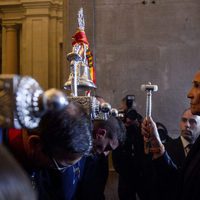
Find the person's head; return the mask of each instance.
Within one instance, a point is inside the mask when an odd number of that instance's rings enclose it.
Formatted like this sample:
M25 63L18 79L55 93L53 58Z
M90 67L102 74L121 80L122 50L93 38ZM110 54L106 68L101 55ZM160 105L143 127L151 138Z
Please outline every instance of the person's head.
M186 139L189 143L194 143L198 136L199 136L200 132L200 116L192 114L190 109L186 109L183 113L181 118L180 125L181 136Z
M93 140L94 150L95 152L101 154L99 153L107 152L113 150L117 148L119 144L123 142L125 138L125 128L123 122L119 119L112 116L107 119L109 120L95 120L93 123L93 135L94 139Z
M49 167L49 166L62 169L61 168L65 169L71 165L75 164L82 156L89 153L92 147L92 142L91 123L88 117L84 111L80 104L71 102L67 107L67 109L61 111L53 112L52 111L47 113L42 117L38 130L28 131L29 137L28 144L30 155L36 162L40 162L45 167Z
M2 161L0 165L0 199L3 200L37 200L36 195L32 188L31 184L27 176L26 176L24 171L23 171L19 165L15 160L1 144L0 147L0 157Z
M195 75L193 81L193 85L189 92L187 96L190 100L190 105L192 114L196 115L200 115L200 71L198 71Z

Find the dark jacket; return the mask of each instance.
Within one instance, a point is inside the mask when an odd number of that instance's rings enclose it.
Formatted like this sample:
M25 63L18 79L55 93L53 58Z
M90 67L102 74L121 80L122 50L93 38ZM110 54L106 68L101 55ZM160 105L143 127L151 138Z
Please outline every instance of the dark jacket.
M136 193L138 194L141 200L148 199L154 199L155 195L152 189L154 182L154 173L152 165L151 158L149 155L144 155L144 150L143 139L140 127L135 125L131 125L131 126L127 128L127 135L126 140L123 146L119 146L117 149L112 152L113 165L115 169L119 175L119 180L118 191L120 199L132 199L136 198Z
M80 180L82 176L84 165L84 161L82 160L70 167L63 173L57 171L53 169L45 170L41 170L36 173L36 184L39 195L39 199L42 200L74 200L75 198L75 194Z
M141 164L142 166L142 159L144 155L143 150L144 152L143 144L143 140L142 136L140 132L140 127L138 127L134 125L133 125L127 128L126 136L126 139L124 144L119 146L118 148L113 151L112 150L112 155L113 165L115 169L119 174L120 175L131 178L131 176L138 176L139 174L138 172L142 169Z
M191 149L187 157L186 158L185 162L181 171L180 181L179 183L180 187L178 192L180 192L178 194L181 200L195 200L200 199L200 188L199 190L200 182L200 137L198 137L198 138Z
M185 154L184 148L182 142L181 137L179 137L175 139L168 140L165 145L166 150L168 153L168 154L176 165L178 167L176 168L181 168L184 162L186 157Z
M172 197L174 197L170 199L179 200L196 200L200 198L200 191L199 189L200 181L200 138L199 136L198 138L194 144L185 160L181 169L178 169L166 152L163 156L158 159L154 160L154 165L158 174L159 182L162 187L162 188L166 188L166 190L169 194L170 191L173 192ZM174 183L177 183L178 188L176 190L172 190L171 186L172 187ZM166 198L160 198L163 199L168 199Z
M104 192L109 172L108 161L108 157L103 154L98 154L94 155L91 155L87 157L81 158L86 160L85 161L85 166L82 178L76 195L76 199L79 200L103 200L105 199Z
M180 137L177 137L179 138L167 140L165 144L164 143L167 154L165 155L165 159L169 161L169 164L172 160L174 166L172 166L176 168L174 172L168 171L170 172L165 171L165 167L163 167L163 166L156 169L155 171L157 172L156 175L155 183L156 187L155 187L157 191L156 192L158 195L159 199L164 200L172 199L175 198L177 191L178 187L178 173L177 175L178 170L180 170L184 163L186 157L185 154L183 145ZM161 171L159 168L162 168Z

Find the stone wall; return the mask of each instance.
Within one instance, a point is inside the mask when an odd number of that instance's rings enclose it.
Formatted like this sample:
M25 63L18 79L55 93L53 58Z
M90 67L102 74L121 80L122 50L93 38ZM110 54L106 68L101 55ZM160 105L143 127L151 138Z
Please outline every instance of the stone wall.
M146 94L140 90L140 85L150 81L153 84L157 84L159 88L158 92L153 95L153 116L155 120L164 123L167 127L172 136L178 133L178 126L179 118L183 110L190 105L186 96L194 74L199 69L200 63L200 0L146 0L144 5L142 0L82 0L67 0L65 4L65 9L69 12L64 20L66 25L65 34L65 48L69 53L71 46L71 41L70 37L74 32L77 26L76 18L78 9L83 6L85 12L86 22L86 32L95 56L95 62L97 77L97 93L102 96L115 107L118 107L121 98L128 94L136 94L137 110L143 115L145 114L145 106Z

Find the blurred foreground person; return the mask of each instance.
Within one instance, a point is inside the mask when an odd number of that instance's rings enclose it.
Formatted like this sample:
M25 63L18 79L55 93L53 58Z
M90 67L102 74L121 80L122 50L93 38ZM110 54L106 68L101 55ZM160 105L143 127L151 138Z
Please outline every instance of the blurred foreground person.
M166 191L169 193L173 191L172 198L178 200L195 200L199 199L200 195L199 184L200 186L200 138L199 136L191 149L188 154L181 170L178 170L177 166L173 162L165 149L165 148L160 139L156 125L152 118L147 118L149 119L145 119L142 125L142 131L144 138L149 138L151 145L151 151L153 155L153 161L156 168L156 171L158 175L159 182L162 187L162 184L167 185ZM194 77L193 81L193 85L191 89L188 94L188 98L190 98L191 112L194 115L200 115L200 70ZM172 188L170 188L173 182L177 182L178 189L175 192ZM167 199L164 193L160 199Z
M32 188L30 180L28 178L25 173L21 168L14 158L10 155L3 145L0 145L0 157L1 161L0 166L0 199L3 200L36 200L36 194L34 190Z

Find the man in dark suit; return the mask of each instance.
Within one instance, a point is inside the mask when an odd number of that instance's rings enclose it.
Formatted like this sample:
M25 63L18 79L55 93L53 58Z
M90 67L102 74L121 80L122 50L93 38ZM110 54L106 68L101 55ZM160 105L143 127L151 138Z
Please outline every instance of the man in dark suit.
M123 122L119 119L115 117L111 116L107 120L103 120L99 119L93 121L93 149L92 154L88 156L83 158L82 161L85 162L84 167L83 176L80 181L78 189L76 193L76 200L105 200L104 191L105 187L108 176L109 171L108 170L108 158L107 156L109 152L117 148L124 141L125 137L125 128Z
M200 137L198 137L192 148L187 156L185 161L181 170L178 170L176 165L175 165L166 151L165 148L161 142L155 123L150 116L150 118L144 120L142 126L142 133L145 139L149 139L151 144L151 148L152 156L158 174L158 178L161 180L160 183L167 181L169 184L178 181L177 186L178 184L178 189L172 194L173 199L180 200L195 200L200 199L200 192L199 188L200 182ZM194 77L193 81L193 85L191 89L188 94L188 98L190 99L191 111L193 115L200 115L200 70ZM167 192L171 192L169 187L166 188ZM165 197L161 199L166 199Z
M165 145L165 147L169 155L178 168L182 167L183 164L187 155L188 154L191 147L192 146L199 135L200 133L200 116L192 114L190 108L187 108L183 113L181 117L180 124L180 136L177 138L173 140L168 140Z

